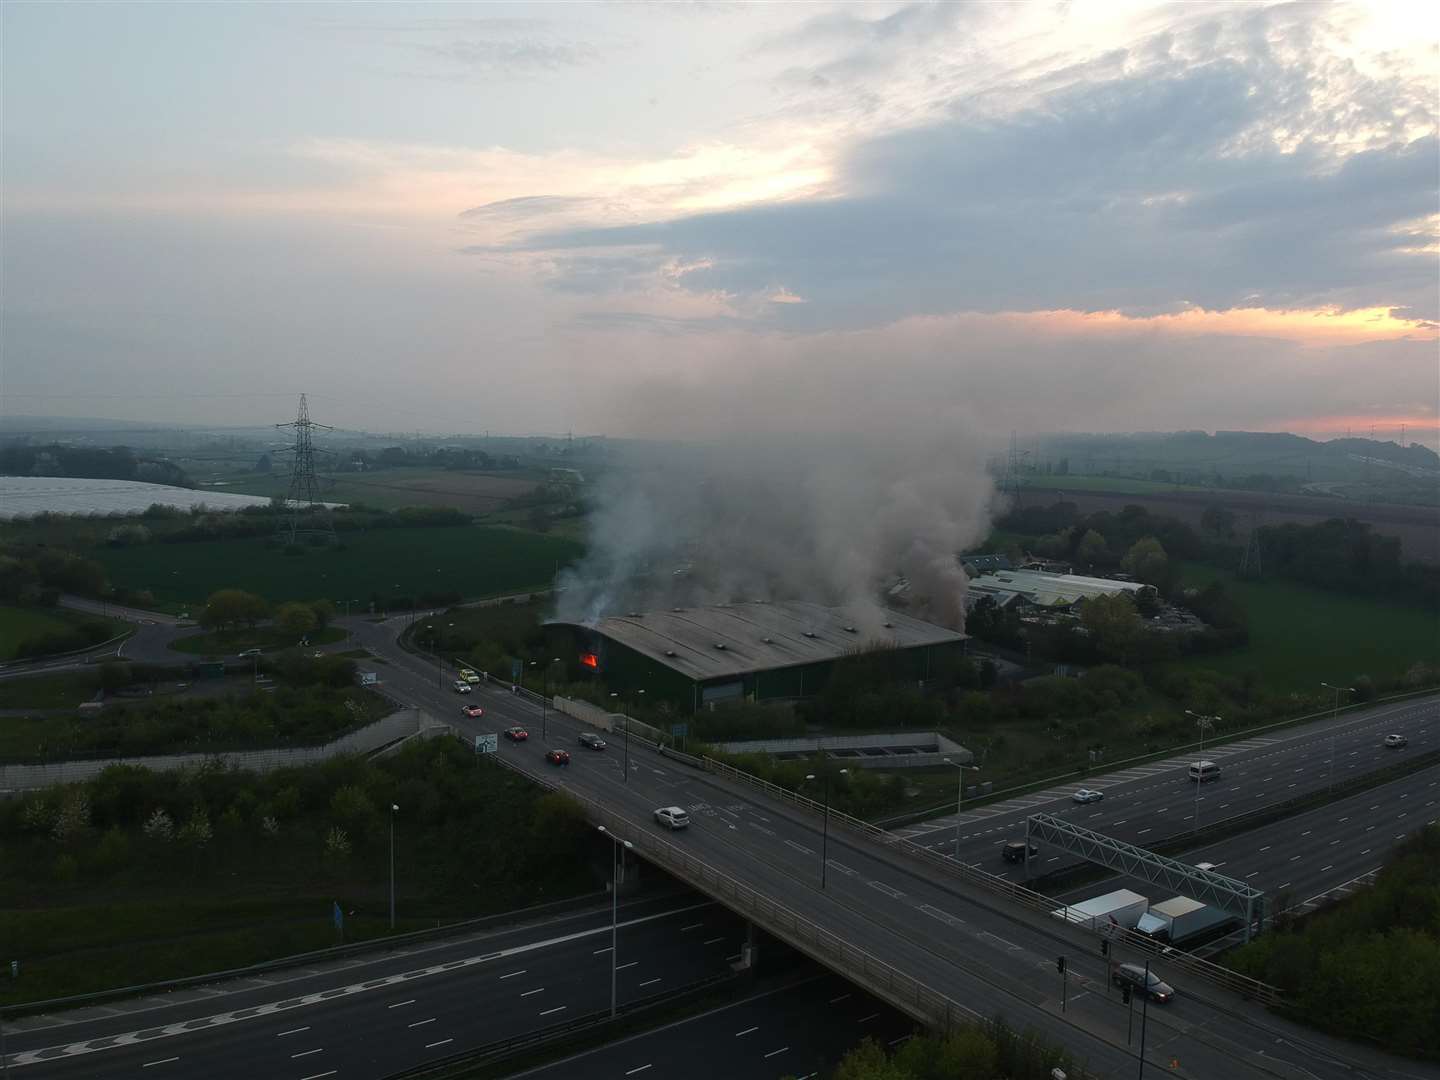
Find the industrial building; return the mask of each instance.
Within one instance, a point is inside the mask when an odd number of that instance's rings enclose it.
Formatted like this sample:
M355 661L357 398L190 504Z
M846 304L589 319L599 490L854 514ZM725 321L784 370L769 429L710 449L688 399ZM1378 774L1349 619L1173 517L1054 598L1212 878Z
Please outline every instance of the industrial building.
M968 602L986 595L993 596L998 606L1006 607L1017 598L1033 606L1047 608L1068 608L1080 601L1102 595L1128 594L1134 599L1156 596L1154 587L1143 583L1033 570L1012 570L1006 569L982 574L969 582Z
M558 655L575 657L580 671L592 671L622 697L645 691L648 701L669 700L688 713L730 701L768 701L801 698L820 692L838 659L874 648L892 649L903 675L922 681L945 659L964 654L966 635L887 609L869 609L864 613L799 601L750 602L636 612L602 618L594 625L556 620L544 624Z

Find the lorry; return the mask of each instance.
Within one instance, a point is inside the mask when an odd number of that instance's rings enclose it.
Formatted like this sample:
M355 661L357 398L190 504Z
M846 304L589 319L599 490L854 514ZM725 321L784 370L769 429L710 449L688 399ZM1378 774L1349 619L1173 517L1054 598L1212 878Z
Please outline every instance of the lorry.
M1134 927L1137 931L1157 941L1178 947L1239 922L1235 916L1223 910L1208 906L1190 897L1175 896L1150 908Z
M1134 929L1141 918L1146 914L1149 902L1146 897L1127 889L1122 889L1054 910L1053 916L1093 930L1102 930L1108 927L1116 926L1126 929Z

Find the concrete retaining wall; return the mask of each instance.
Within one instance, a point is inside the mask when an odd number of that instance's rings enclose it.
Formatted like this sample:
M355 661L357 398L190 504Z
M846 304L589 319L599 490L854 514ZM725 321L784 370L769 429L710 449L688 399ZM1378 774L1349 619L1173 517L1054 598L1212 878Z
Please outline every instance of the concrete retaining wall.
M904 768L931 767L943 764L946 757L956 764L970 764L973 760L973 753L940 733L916 731L850 736L834 736L735 741L717 745L727 753L750 753L812 755L822 751L827 757L863 768Z
M60 762L41 765L0 765L0 794L92 780L111 765L134 765L157 771L167 771L198 767L208 762L219 762L223 767L262 772L314 763L344 754L370 752L435 724L418 709L405 709L321 746L232 752L215 754L195 753L168 755L154 755Z
M632 733L655 742L661 742L666 737L660 730L646 723L627 717L622 713L613 713L586 701L557 696L552 699L552 707L558 711L604 731L612 733L623 732L627 725Z

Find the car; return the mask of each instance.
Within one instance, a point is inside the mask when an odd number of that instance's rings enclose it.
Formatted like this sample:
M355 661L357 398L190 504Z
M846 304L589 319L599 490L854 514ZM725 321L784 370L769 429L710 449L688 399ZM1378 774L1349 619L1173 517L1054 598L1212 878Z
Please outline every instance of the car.
M514 726L506 729L503 733L506 739L516 742L525 741L529 738L528 732L525 728L518 726Z
M452 684L452 689L456 692L462 694L467 694L471 693L473 689L471 685L463 680L457 679Z
M258 657L262 655L262 650L259 648L250 648L239 653L237 658L247 658Z
M1012 841L1006 843L1002 849L1002 857L1004 861L1011 863L1022 863L1026 857L1026 841ZM1032 843L1029 847L1029 855L1032 859L1039 854L1039 847Z
M1196 868L1208 872L1213 872L1217 870L1220 864L1209 862L1200 862L1195 864Z
M470 669L466 668L461 668L458 672L459 678L469 684L478 684L481 680L477 673Z
M1383 745L1388 748L1403 748L1408 744L1408 740L1406 736L1399 734L1388 734L1384 736Z
M1130 963L1116 965L1112 975L1112 980L1116 986L1130 985L1134 990L1147 994L1156 1003L1167 1003L1175 997L1175 990L1151 971L1148 975L1144 966Z
M660 824L666 825L672 831L688 827L690 820L687 813L683 808L676 806L670 806L656 809L653 813L654 820Z
M461 711L464 715L470 718L478 718L484 715L484 711L483 707L477 704L462 704Z
M565 766L570 763L570 755L568 751L561 749L549 749L545 755L545 760L549 763L556 765Z
M604 750L607 745L606 741L598 735L590 732L579 734L578 740L579 744L593 750L597 751Z
M1102 800L1104 796L1103 792L1096 790L1082 788L1073 793L1072 800L1077 803L1089 803Z

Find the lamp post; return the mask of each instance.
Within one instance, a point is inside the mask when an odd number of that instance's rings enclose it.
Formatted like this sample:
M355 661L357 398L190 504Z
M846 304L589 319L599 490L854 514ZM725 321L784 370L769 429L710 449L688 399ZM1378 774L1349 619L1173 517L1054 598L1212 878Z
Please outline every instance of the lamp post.
M395 880L394 857L394 843L395 815L399 808L397 804L392 803L390 809L389 863L390 873L390 930L395 930Z
M597 828L614 842L612 861L612 942L611 949L612 959L611 982L611 1018L615 1017L617 1010L617 976L618 922L618 898L619 874L622 864L621 857L622 849L631 849L634 845L629 841L624 841L608 831L606 827L602 825Z
M823 779L823 793L824 804L822 834L822 847L820 869L820 882L822 890L826 889L827 877L828 849L828 826L830 775L826 770ZM816 774L806 774L805 781L812 781L816 779ZM840 769L838 775L848 775L848 769Z
M960 850L961 824L960 817L963 805L963 774L967 769L971 771L980 771L978 766L971 765L955 762L948 757L942 759L944 763L954 766L958 769L957 796L957 814L954 858L958 863Z
M1199 714L1187 709L1183 713L1193 718L1200 733L1200 756L1203 761L1203 750L1205 731L1210 727L1222 720L1221 716ZM1201 782L1198 775L1195 780L1195 790L1193 820L1193 831L1198 832L1198 814Z
M1336 737L1337 733L1334 725L1338 720L1338 709L1341 692L1355 692L1355 688L1335 686L1321 681L1321 686L1334 691L1334 706L1332 712L1332 728L1328 788L1333 791L1334 761L1336 750Z
M443 690L443 666L439 649L438 639L433 624L426 624L425 629L430 638L430 643L435 655L437 666L437 690Z
M624 773L625 781L628 785L630 773L629 737L629 716L622 709L624 740ZM623 706L618 700L620 696L618 692L612 692L610 696ZM642 695L646 692L642 689L636 691L636 695Z

